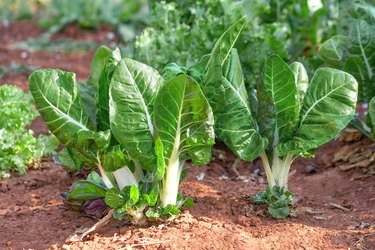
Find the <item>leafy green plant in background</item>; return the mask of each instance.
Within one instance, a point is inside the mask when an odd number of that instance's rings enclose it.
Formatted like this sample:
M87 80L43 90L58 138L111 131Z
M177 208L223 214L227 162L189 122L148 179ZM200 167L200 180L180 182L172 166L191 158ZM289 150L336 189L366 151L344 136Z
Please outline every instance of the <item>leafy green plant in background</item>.
M37 160L43 156L51 155L57 147L57 140L53 137L41 135L37 138L34 137L32 131L26 128L38 115L38 114L33 105L32 99L29 94L25 94L22 90L14 86L4 85L0 87L0 141L0 178L4 178L9 177L11 172L15 171L21 174L25 173L28 165Z
M325 41L320 50L322 57L326 63L332 66L346 71L350 73L356 78L359 83L359 102L369 102L375 95L375 45L375 8L372 4L359 0L355 1L343 1L340 5L340 10L338 22L338 35L334 36L326 41Z
M94 28L101 24L108 24L114 27L116 27L122 23L127 22L134 21L142 18L141 12L146 10L144 9L148 2L136 0L93 0L89 1L83 0L50 0L41 12L41 16L39 23L41 27L50 30L59 31L67 25L71 23L77 23L84 28Z
M25 19L30 19L33 17L33 13L30 7L30 2L32 1L26 0L2 0L0 3L0 15L2 23L6 28L8 26L10 21L20 20Z
M246 14L249 20L242 37L237 46L242 64L244 64L245 82L250 90L255 86L257 77L261 72L264 61L272 54L277 54L286 60L293 60L304 57L303 63L308 66L309 73L322 63L316 53L316 49L322 41L334 34L336 13L337 1L323 1L323 4L315 6L309 0L299 1L295 0L271 1L245 0L239 1L198 0L200 1L155 1L151 4L152 8L152 15L149 25L136 39L135 57L142 62L155 65L159 70L163 69L166 63L174 62L180 65L189 66L196 64L203 54L209 53L216 38L220 36L225 27Z
M193 164L199 165L209 161L211 156L211 148L214 140L212 111L197 82L188 76L183 75L164 81L156 70L146 65L128 58L122 59L118 49L112 51L105 47L101 47L94 56L88 83L95 91L95 101L96 105L95 124L90 121L89 115L82 104L82 95L75 83L74 74L57 70L39 70L30 75L30 88L42 116L51 131L66 148L62 155L74 165L78 161L94 168L98 168L100 173L92 172L86 180L77 181L66 196L66 200L71 204L82 206L88 201L94 202L104 198L106 204L115 210L114 215L118 220L126 216L136 223L145 220L145 216L151 219L163 218L178 214L182 205L191 206L192 202L178 193L178 186L184 174L183 167L185 160L192 160Z
M239 157L244 160L252 160L260 156L267 176L268 186L265 191L255 196L254 201L269 204L268 212L275 218L285 218L289 213L288 206L292 200L292 193L288 191L288 176L292 162L299 156L310 157L314 155L317 148L336 137L341 130L345 128L354 115L357 98L357 81L349 74L339 70L326 68L321 68L316 71L310 82L305 69L301 63L295 62L289 65L284 62L281 57L274 55L267 58L264 67L257 84L257 91L248 96L244 83L244 78L240 61L237 51L233 47L246 25L246 18L241 18L224 33L216 43L209 56L204 56L199 64L185 70L200 81L200 85L212 108L215 119L215 134L222 141ZM186 69L170 65L165 72L165 76L177 75Z
M51 41L50 38L52 33L47 32L36 38L30 38L25 41L18 43L12 44L11 47L15 49L19 49L31 52L40 51L59 52L63 52L67 53L70 52L87 51L92 50L97 47L97 43L93 41L78 41L71 39L63 39L55 40Z

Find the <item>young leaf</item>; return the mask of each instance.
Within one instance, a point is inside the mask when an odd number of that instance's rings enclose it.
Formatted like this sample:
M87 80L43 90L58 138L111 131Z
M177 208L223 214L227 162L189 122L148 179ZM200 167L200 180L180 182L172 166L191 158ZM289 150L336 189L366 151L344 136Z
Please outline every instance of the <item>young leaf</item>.
M191 78L185 75L179 75L166 83L159 91L155 101L155 107L154 111L155 117L155 125L157 133L163 145L165 162L168 166L174 159L184 160L191 159L195 165L203 164L210 160L211 156L211 147L214 143L213 118L211 109L208 103L200 89L199 85Z
M294 128L298 120L299 103L296 83L293 71L288 66L279 56L273 55L266 60L264 72L263 81L259 83L257 87L258 91L258 116L257 118L260 129L260 133L269 141L269 147L275 146L280 142L284 142L291 137L294 131Z
M280 155L284 155L288 153L305 156L311 155L311 151L336 137L339 132L346 127L354 115L357 99L357 91L358 85L356 80L349 74L335 69L321 68L316 71L307 90L301 112L301 116L299 125L292 139L285 143L278 145L277 150Z
M146 65L130 59L124 58L119 64L115 70L111 81L109 93L110 93L110 120L112 132L117 140L126 150L133 159L137 161L146 169L152 169L156 161L153 145L154 128L152 123L153 109L153 103L155 95L159 87L160 81L160 75L152 68Z

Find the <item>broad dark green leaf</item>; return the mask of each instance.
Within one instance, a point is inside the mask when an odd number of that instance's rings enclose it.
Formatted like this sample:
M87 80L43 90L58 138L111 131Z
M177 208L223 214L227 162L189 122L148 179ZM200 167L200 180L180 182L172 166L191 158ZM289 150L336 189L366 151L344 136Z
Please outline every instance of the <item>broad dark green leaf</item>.
M62 144L67 145L76 138L76 134L80 131L88 131L91 129L88 115L84 111L79 96L74 74L69 72L64 72L60 70L47 69L43 70L38 70L29 76L30 90L38 107L38 109L49 129L59 140Z
M354 114L357 100L357 91L358 85L356 79L349 74L339 70L325 68L321 68L316 71L311 81L305 96L303 106L301 112L300 123L292 139L286 143L280 144L277 148L279 155L291 154L305 156L311 155L313 150L336 137L341 130L345 128L352 118Z
M298 121L298 112L300 108L299 103L297 88L293 71L288 66L279 56L273 55L266 60L263 78L257 85L258 95L258 115L257 120L260 128L260 132L268 141L270 147L274 147L280 142L284 142L290 138Z
M196 165L200 165L209 161L211 157L211 147L214 143L213 116L211 109L198 84L191 78L185 75L179 75L163 85L159 91L155 101L155 108L154 110L156 131L163 145L165 162L168 165L171 159L183 161L189 159Z
M117 66L121 59L121 55L120 51L117 47L116 49L112 51L110 55L106 59L105 65L100 75L98 84L98 90L96 98L97 113L96 114L97 125L97 129L102 131L110 129L109 114L109 88L112 76L116 66Z
M93 200L105 197L106 193L106 188L101 185L100 184L90 180L81 180L76 182L67 196L67 200L75 200L80 201Z
M153 118L153 104L156 93L161 83L161 78L157 71L146 65L127 58L122 60L114 71L110 86L110 123L112 132L117 140L126 150L132 158L141 164L143 168L152 170L156 161L153 142L154 130L152 122Z
M236 51L232 49L246 23L246 19L242 18L229 28L219 39L212 50L210 58L206 66L206 74L202 83L202 89L212 108L215 119L215 132L218 138L224 142L228 147L242 159L251 160L258 156L266 147L266 143L258 132L257 124L253 118L248 98L244 84L240 62Z

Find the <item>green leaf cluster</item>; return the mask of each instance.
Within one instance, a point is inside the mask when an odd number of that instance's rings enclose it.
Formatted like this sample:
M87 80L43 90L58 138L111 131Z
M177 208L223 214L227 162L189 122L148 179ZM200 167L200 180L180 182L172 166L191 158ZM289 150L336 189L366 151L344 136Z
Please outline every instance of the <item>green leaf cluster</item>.
M244 29L243 38L238 42L237 47L245 75L245 81L248 90L253 88L260 73L267 57L273 54L277 54L285 60L291 61L303 57L303 63L311 68L321 65L322 61L318 56L317 49L324 40L335 34L338 1L318 1L318 5L313 5L309 0L272 0L268 1L258 0L244 0L238 1L228 0L220 1L216 0L176 1L154 1L151 5L152 13L148 27L136 38L135 57L139 61L154 65L160 71L167 63L174 62L180 65L191 66L197 63L203 54L209 54L216 40L229 25L243 16L247 16L249 21Z
M10 177L10 172L17 171L20 175L25 173L29 164L43 156L51 155L57 147L57 140L53 137L41 135L37 138L34 137L32 131L26 128L38 115L38 114L33 105L32 99L30 95L25 93L17 87L9 85L2 85L0 88L0 150L0 178Z
M39 21L39 25L43 28L55 31L55 32L60 30L70 23L77 23L84 28L94 28L100 24L108 24L115 27L122 22L129 21L136 18L136 14L140 12L145 4L145 1L133 0L121 1L111 0L93 0L89 1L83 0L50 0L41 12L41 18Z
M134 221L141 221L147 216L146 212L150 208L153 212L151 216L154 220L157 214L162 218L175 215L183 204L191 206L191 200L182 198L178 193L178 187L181 179L185 174L183 166L185 160L191 160L194 165L204 164L211 159L211 148L214 143L213 118L212 111L197 82L192 78L186 75L175 76L165 81L156 70L149 66L129 58L122 58L119 49L111 50L103 46L96 51L92 63L88 84L76 84L74 73L51 69L36 70L30 77L30 89L41 115L51 131L65 147L57 156L57 160L75 170L84 165L99 169L100 175L93 171L86 180L78 181L65 198L71 204L82 204L89 200L104 199L106 204L115 209L115 217L119 219L129 215Z
M288 206L291 197L287 191L288 174L293 161L297 156L309 157L313 156L317 148L336 137L342 129L346 127L354 115L357 99L358 84L354 77L347 73L336 69L324 68L317 69L310 81L306 70L301 63L295 62L289 65L285 63L280 56L272 55L267 58L257 82L256 89L248 94L245 87L243 71L237 51L234 46L245 27L247 18L243 17L226 30L215 44L209 56L203 57L200 63L190 68L179 68L175 65L169 65L164 73L167 77L184 72L194 72L195 77L200 80L200 85L212 108L215 120L215 134L222 141L239 157L244 160L253 160L260 155L267 175L269 190L265 193L271 215L278 218L287 216ZM285 197L280 200L274 197Z

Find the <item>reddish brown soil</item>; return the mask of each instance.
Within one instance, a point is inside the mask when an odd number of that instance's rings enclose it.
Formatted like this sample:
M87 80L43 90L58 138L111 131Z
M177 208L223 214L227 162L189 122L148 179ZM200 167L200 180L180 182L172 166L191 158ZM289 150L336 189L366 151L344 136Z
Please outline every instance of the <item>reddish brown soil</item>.
M181 186L183 193L194 198L196 206L171 221L160 223L155 223L141 227L126 225L114 220L82 242L66 244L65 239L74 232L76 228L91 226L96 222L79 212L61 209L62 202L59 195L61 191L67 191L72 183L78 179L53 163L50 159L42 162L43 169L31 170L25 175L0 182L0 249L194 249L357 249L375 249L375 177L351 181L351 176L356 169L344 173L337 167L332 167L331 161L335 151L344 145L336 141L322 148L314 159L299 159L295 161L290 179L290 190L296 194L297 201L293 208L292 217L282 220L276 220L268 217L264 206L254 205L248 198L264 188L264 176L253 172L261 166L258 160L254 163L242 162L238 163L238 173L233 169L234 157L219 145L215 151L213 161L208 165L193 169ZM38 52L32 54L34 65L71 69L83 79L87 78L92 51L87 53L61 54L58 60L53 54ZM8 57L21 51L10 51L4 44L25 39L30 35L38 35L36 25L27 21L21 25L15 24L5 32L0 28L0 64L22 59ZM26 76L18 75L8 79L19 84L23 89L27 89ZM32 127L37 133L44 132L39 119ZM342 205L351 209L346 211L332 207L331 203ZM11 28L20 26L20 33L25 32L25 37ZM97 30L86 33L96 36ZM18 34L12 41L12 34ZM29 25L30 31L23 26ZM71 31L73 35L79 32ZM85 39L91 39L87 34ZM314 166L313 172L309 166Z

